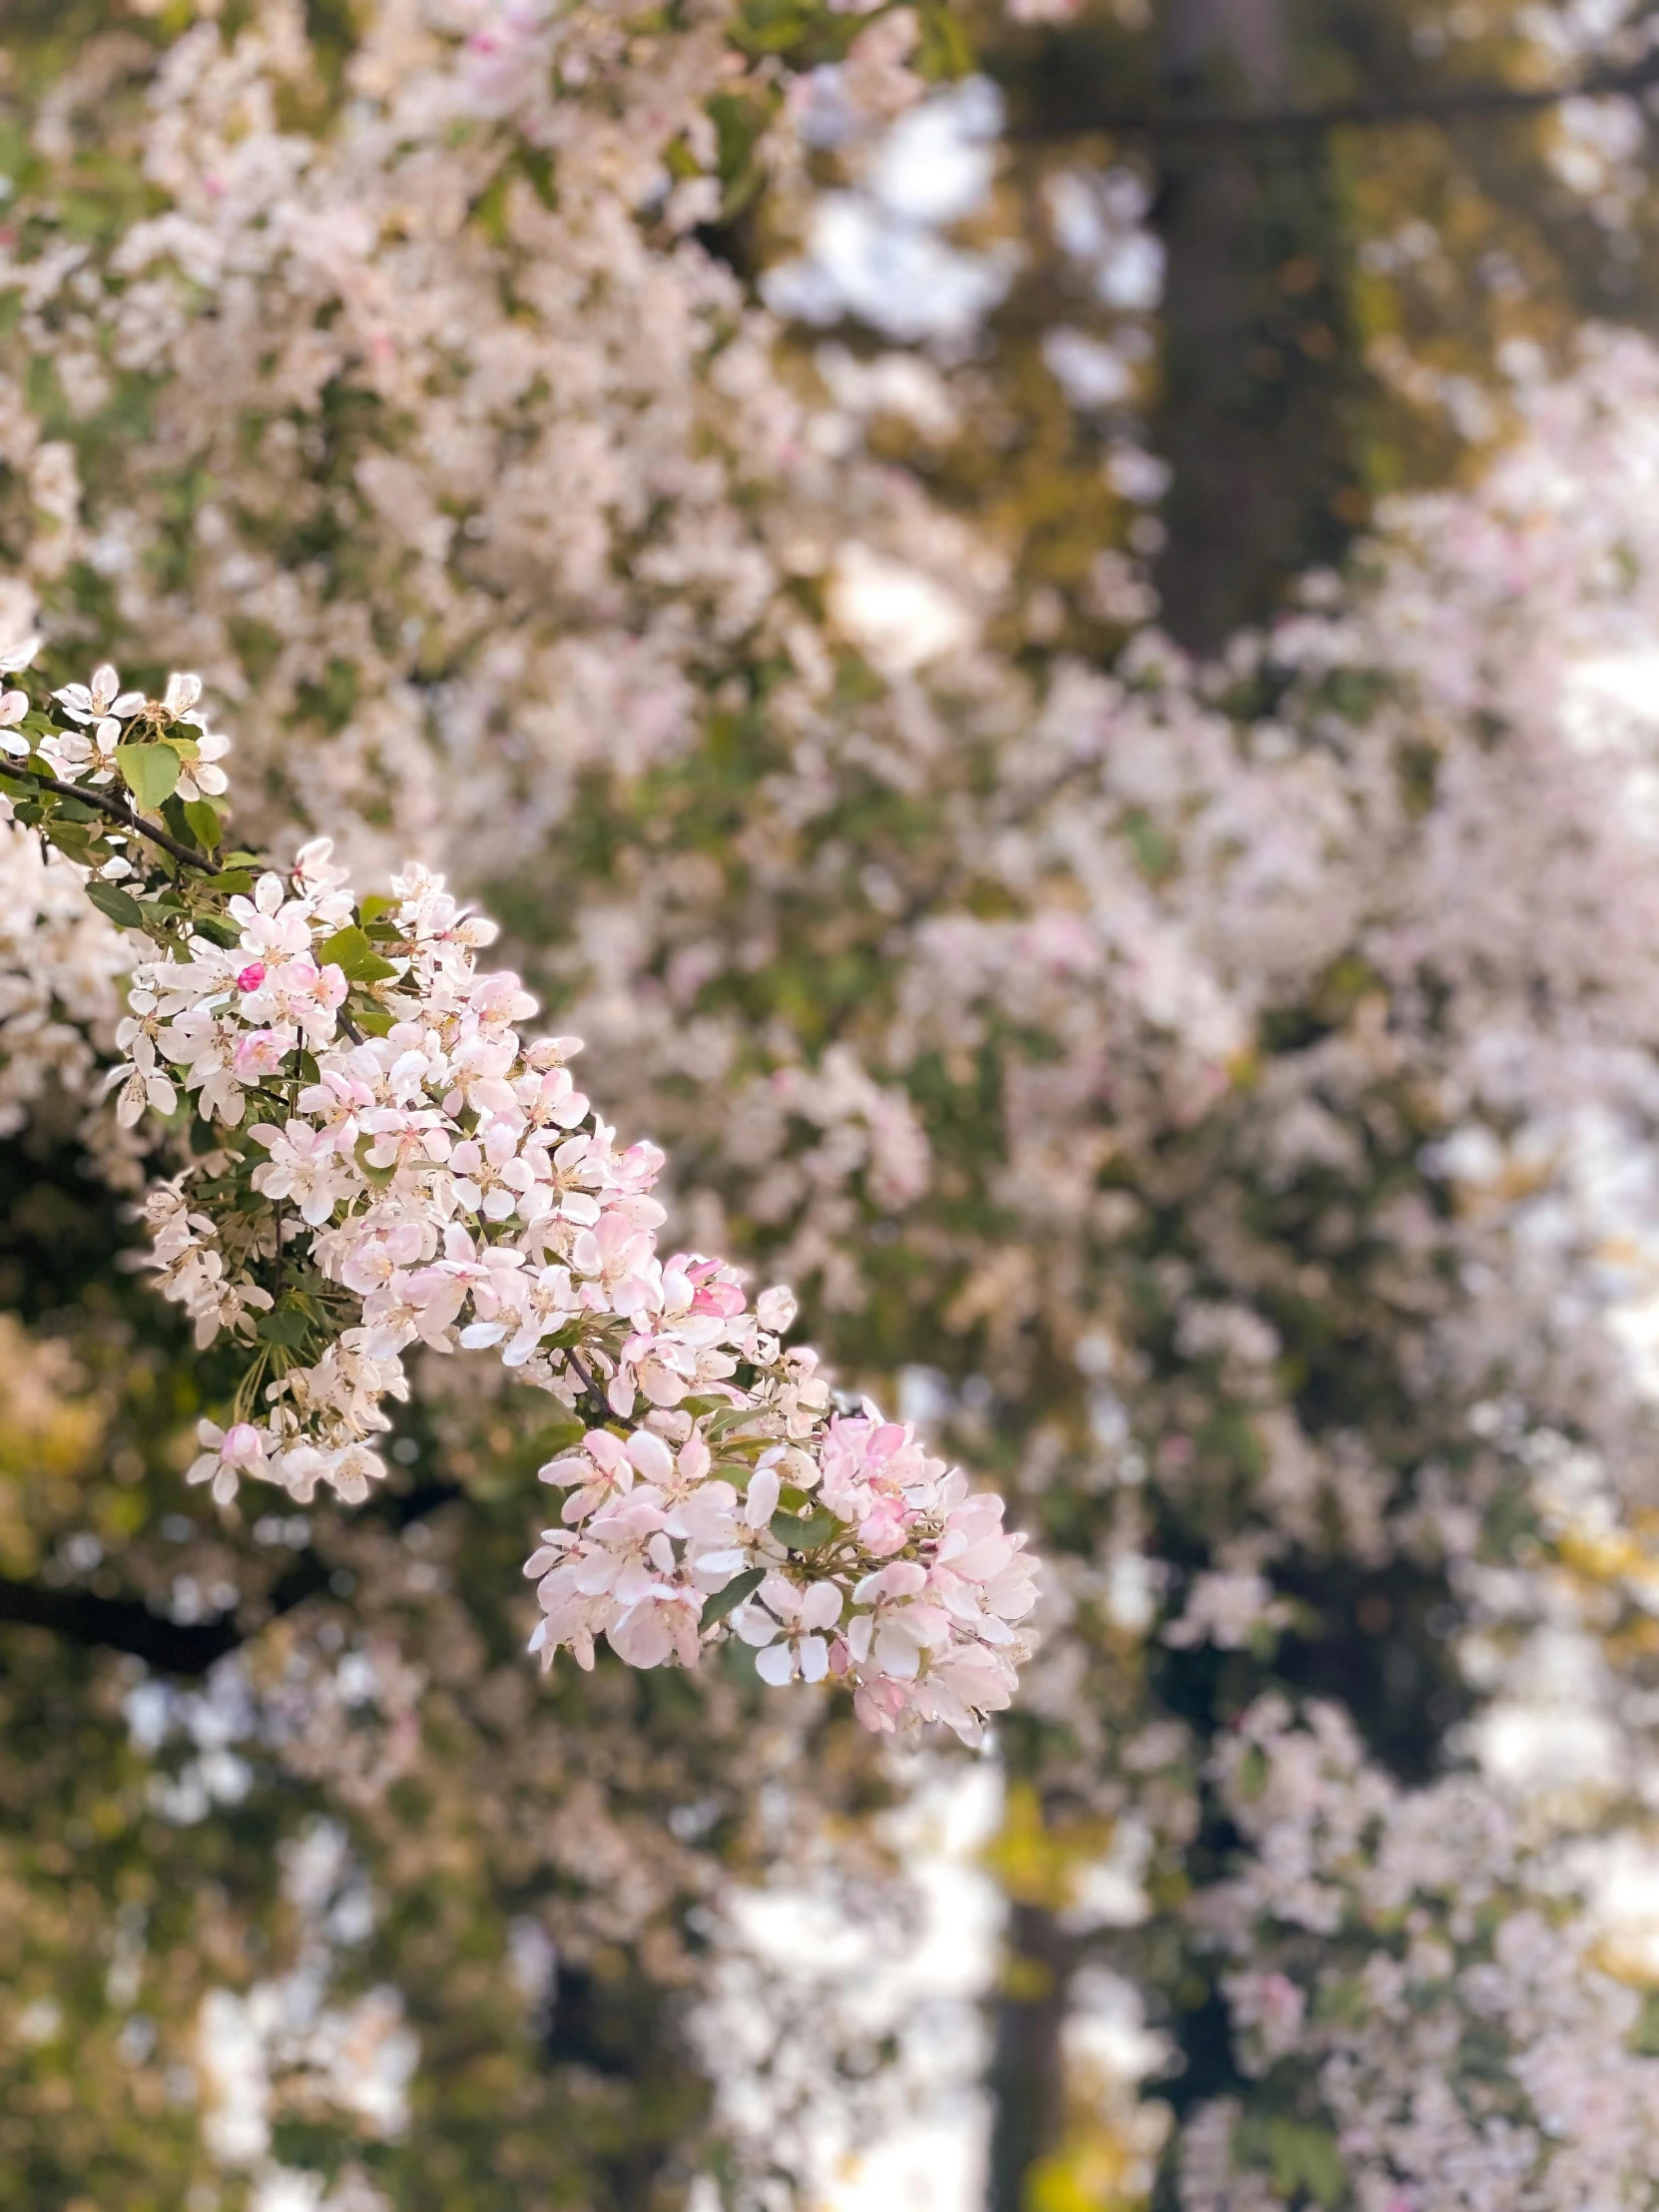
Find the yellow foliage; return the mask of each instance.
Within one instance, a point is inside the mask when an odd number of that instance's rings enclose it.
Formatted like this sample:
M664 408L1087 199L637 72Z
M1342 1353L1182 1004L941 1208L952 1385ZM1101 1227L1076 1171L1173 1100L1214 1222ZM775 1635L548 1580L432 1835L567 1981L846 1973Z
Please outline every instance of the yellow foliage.
M1039 1794L1030 1784L1016 1783L1008 1790L1002 1826L983 1853L984 1863L1012 1902L1061 1912L1077 1902L1082 1874L1109 1853L1114 1831L1112 1822L1089 1817L1048 1826Z
M1025 2212L1127 2212L1144 2202L1145 2162L1137 2147L1108 2126L1099 2123L1070 2131L1058 2150L1032 2168L1025 2192Z
M13 1574L27 1574L39 1562L42 1528L71 1507L104 1433L109 1411L66 1346L55 1340L34 1338L14 1315L0 1313L0 1569Z

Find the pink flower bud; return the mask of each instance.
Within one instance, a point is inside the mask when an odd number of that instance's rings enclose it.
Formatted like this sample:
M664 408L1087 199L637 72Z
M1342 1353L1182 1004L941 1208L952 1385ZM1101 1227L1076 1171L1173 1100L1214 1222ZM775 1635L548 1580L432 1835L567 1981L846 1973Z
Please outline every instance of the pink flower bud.
M266 979L267 969L263 962L256 961L251 963L238 973L235 979L236 987L242 992L251 992L259 989Z

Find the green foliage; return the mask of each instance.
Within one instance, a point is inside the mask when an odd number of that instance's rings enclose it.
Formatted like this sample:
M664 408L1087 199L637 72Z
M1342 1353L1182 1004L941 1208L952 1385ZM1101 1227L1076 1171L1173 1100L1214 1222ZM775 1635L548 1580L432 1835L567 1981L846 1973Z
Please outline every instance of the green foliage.
M1247 2121L1240 2147L1247 2159L1262 2156L1277 2192L1290 2205L1318 2205L1331 2212L1348 2201L1347 2171L1334 2135L1323 2127L1274 2116L1253 2129Z
M378 955L363 927L353 922L337 930L318 942L315 955L319 965L337 965L349 983L371 983L392 978L399 972L395 965Z
M117 748L115 757L117 770L142 810L157 811L178 786L183 766L178 751L164 744L125 744Z

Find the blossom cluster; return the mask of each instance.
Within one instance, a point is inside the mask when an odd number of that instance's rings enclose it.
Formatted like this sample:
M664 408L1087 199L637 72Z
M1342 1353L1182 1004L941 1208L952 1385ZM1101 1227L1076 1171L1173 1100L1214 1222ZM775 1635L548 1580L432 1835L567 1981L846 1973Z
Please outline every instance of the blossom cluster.
M1228 1960L1221 1978L1247 2079L1296 2077L1306 2111L1323 2103L1326 2124L1306 2131L1313 2152L1366 2212L1401 2207L1557 2208L1648 2204L1659 2144L1659 2063L1642 2032L1644 1963L1620 1955L1607 1913L1616 1888L1634 1872L1651 1884L1651 1852L1628 1838L1543 1846L1515 1803L1466 1770L1409 1791L1369 1760L1346 1714L1318 1702L1299 1712L1274 1693L1252 1704L1213 1764L1220 1802L1251 1850L1230 1878L1194 1904L1200 1942ZM1180 2200L1185 2212L1248 2204L1264 2212L1286 2200L1282 2174L1265 2172L1236 2098L1201 2107L1183 2143Z
M758 1391L715 1446L731 1453L733 1436L756 1430L769 1439L749 1470L742 1456L713 1460L710 1438L725 1425L670 1413L622 1440L608 1428L588 1432L580 1449L542 1471L569 1489L560 1529L550 1530L525 1571L538 1576L544 1617L535 1641L549 1651L566 1642L586 1664L600 1630L631 1664L650 1666L674 1654L695 1664L707 1592L741 1593L730 1615L737 1634L757 1651L757 1672L772 1685L844 1677L853 1687L857 1717L873 1731L891 1731L912 1712L971 1736L981 1715L1006 1705L1021 1644L1015 1626L1035 1601L1031 1569L1020 1539L1002 1529L1002 1500L969 1493L964 1477L925 1453L908 1425L884 1421L867 1401L856 1416L821 1415L825 1387L802 1362L773 1399L777 1412L757 1423ZM785 1546L799 1547L811 1571L793 1571Z
M123 1125L151 1114L204 1127L206 1146L151 1192L146 1209L159 1288L191 1316L202 1349L226 1334L250 1355L228 1423L205 1420L190 1477L228 1503L249 1476L277 1483L302 1504L323 1484L354 1503L387 1471L374 1443L391 1425L385 1401L406 1395L405 1352L493 1349L518 1382L546 1389L589 1425L580 1449L541 1470L567 1493L561 1520L529 1562L544 1614L531 1648L591 1665L597 1635L635 1666L695 1662L712 1634L741 1636L766 1681L844 1679L868 1728L936 1718L969 1736L1010 1699L1035 1585L1022 1537L1002 1529L1002 1505L926 1454L908 1426L836 1411L813 1351L783 1347L797 1304L782 1287L749 1304L738 1272L719 1258L659 1251L661 1151L645 1141L623 1147L570 1074L579 1039L520 1037L536 1003L513 973L479 971L476 955L497 933L417 863L393 878L390 895L358 900L320 837L283 872L219 852L225 740L201 716L199 681L175 675L160 702L129 692L109 667L52 695L60 716L22 711L5 771L21 815L94 867L88 897L142 935L109 1081ZM104 792L97 832L51 810ZM160 801L166 828L138 810Z

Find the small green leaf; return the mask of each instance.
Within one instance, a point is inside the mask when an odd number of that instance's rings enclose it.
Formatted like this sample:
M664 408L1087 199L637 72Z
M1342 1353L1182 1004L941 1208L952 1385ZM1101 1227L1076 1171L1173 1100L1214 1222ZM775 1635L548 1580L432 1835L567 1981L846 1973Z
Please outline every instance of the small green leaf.
M388 1034L393 1022L393 1016L383 1008L356 1004L350 1008L351 1018L357 1027L366 1033L382 1037Z
M365 1133L358 1138L354 1153L357 1164L370 1183L376 1187L383 1188L391 1183L396 1173L395 1167L380 1167L372 1164L366 1155L376 1140L372 1135Z
M831 1538L839 1525L831 1514L823 1511L806 1517L780 1511L773 1515L770 1525L773 1535L792 1550L805 1551L820 1547Z
M313 947L313 955L319 965L336 964L349 981L365 983L394 977L398 970L375 952L364 930L356 924L346 924Z
M161 806L177 786L183 768L179 756L171 747L155 744L123 744L116 749L115 762L124 782L142 810L153 811Z
M241 932L237 925L217 916L197 916L193 924L196 931L224 949L234 949L241 944Z
M765 1568L754 1568L740 1573L720 1591L706 1601L701 1617L701 1624L705 1629L724 1620L756 1590L765 1577Z
M752 53L786 53L804 39L815 26L817 13L810 0L749 0L740 16L735 32L736 42Z
M399 901L392 897L381 894L367 894L359 901L359 917L365 927L381 918L385 914L395 911Z
M124 927L143 927L146 918L144 910L137 899L115 883L93 878L86 885L87 896L93 904L111 920Z
M230 893L246 893L254 889L255 877L250 870L232 867L224 869L206 879L208 887Z
M88 860L92 841L87 830L78 824L55 821L45 825L44 834L72 858L84 862Z
M195 841L205 852L212 853L218 846L222 833L220 819L213 807L204 800L198 799L185 804L183 811Z
M296 1351L302 1346L309 1331L310 1323L308 1316L298 1308L278 1305L275 1310L261 1315L255 1323L257 1335L263 1340Z
M931 82L959 80L971 70L974 58L973 49L962 27L948 6L932 6L922 10L922 32L917 59L918 72Z
M1276 2190L1288 2197L1304 2193L1329 2211L1343 2198L1349 2176L1336 2138L1324 2128L1274 2117L1267 2124L1267 2145Z
M700 1399L687 1399L686 1404L701 1417L705 1416L704 1425L706 1435L712 1439L720 1439L729 1435L735 1429L743 1427L753 1416L749 1408L723 1405L717 1401ZM742 1462L745 1472L750 1471L746 1462Z

